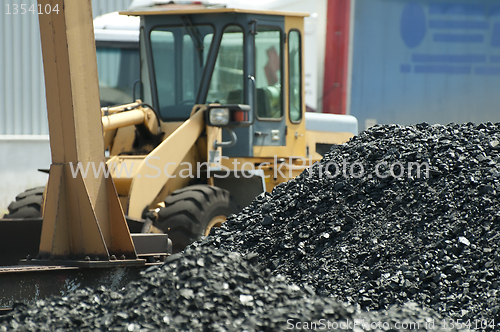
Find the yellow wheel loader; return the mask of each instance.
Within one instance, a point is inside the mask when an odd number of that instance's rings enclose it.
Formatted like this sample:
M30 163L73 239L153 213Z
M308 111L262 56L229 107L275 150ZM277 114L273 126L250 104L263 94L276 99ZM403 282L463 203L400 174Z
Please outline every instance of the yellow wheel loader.
M104 141L105 162L95 162L85 158L69 162L66 175L75 178L112 178L124 214L132 231L156 233L167 233L172 242L174 251L179 251L225 221L226 217L250 203L254 197L297 175L317 160L334 144L341 144L357 133L357 121L353 116L305 113L303 67L303 19L307 14L176 5L167 5L121 13L140 17L140 79L133 87L136 101L129 104L102 108L100 112ZM3 219L41 218L51 212L53 205L44 207L44 197L49 189L35 188L17 196ZM80 133L79 140L101 141L103 137L95 134ZM97 109L86 109L87 113L96 113ZM65 125L54 120L52 126Z

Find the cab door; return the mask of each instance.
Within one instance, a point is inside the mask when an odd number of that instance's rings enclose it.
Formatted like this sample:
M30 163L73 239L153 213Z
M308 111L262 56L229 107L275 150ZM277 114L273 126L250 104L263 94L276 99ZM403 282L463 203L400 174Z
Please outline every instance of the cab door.
M253 146L286 146L286 118L285 113L284 86L284 18L277 16L275 17L261 17L256 20L255 34L254 39L254 74L251 79L254 86L254 102L255 120L253 128Z

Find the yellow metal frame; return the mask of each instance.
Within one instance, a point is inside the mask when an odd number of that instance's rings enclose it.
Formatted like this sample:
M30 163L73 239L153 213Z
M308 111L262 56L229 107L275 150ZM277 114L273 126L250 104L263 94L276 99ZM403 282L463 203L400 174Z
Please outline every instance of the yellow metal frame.
M40 6L50 5L52 9L57 5L60 11L39 16L39 21L43 55L52 161L49 177L40 245L40 254L43 259L60 260L85 258L109 261L112 255L137 261L137 256L112 179L103 176L83 178L79 173L75 178L70 171L70 164L76 165L79 161L99 163L105 161L103 140L94 138L102 136L102 120L99 113L90 111L99 109L99 95L95 44L93 32L91 5L90 1L74 0L38 0Z
M289 112L289 91L288 50L288 37L285 42L284 63L284 69L285 83L283 88L284 94L284 110L286 121L287 131L286 142L286 146L253 146L253 156L257 158L266 158L277 156L280 158L286 158L289 156L299 156L306 157L305 121L304 117L305 103L305 93L302 87L302 120L298 123L291 122ZM291 16L286 13L285 20L285 32L288 34L292 29L300 31L300 32L303 37L303 15ZM302 65L302 77L304 77L304 65ZM302 55L303 51L303 44L302 47Z
M153 160L167 160L174 165L179 166L188 154L189 150L193 147L201 134L205 128L204 111L199 111L181 125L173 134L169 136L147 156L148 160L146 159L140 164L136 174L132 180L128 209L128 215L134 218L141 218L145 207L155 200L155 199L162 190L172 191L165 187L169 185L169 179L161 166L161 171L156 175L151 173L151 165L153 165ZM146 206L143 202L149 202Z
M103 131L105 132L132 125L145 125L152 134L157 135L159 130L158 121L156 115L152 109L141 106L142 101L139 100L135 103L121 106L107 109L101 109Z

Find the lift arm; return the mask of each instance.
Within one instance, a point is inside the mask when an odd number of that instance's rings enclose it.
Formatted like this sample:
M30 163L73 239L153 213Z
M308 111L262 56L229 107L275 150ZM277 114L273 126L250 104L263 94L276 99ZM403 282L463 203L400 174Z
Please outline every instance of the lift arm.
M113 130L115 129L132 125L139 125L144 124L152 134L158 134L159 127L158 120L154 111L147 107L142 107L142 101L138 99L135 103L109 108L101 108L103 130L104 132Z

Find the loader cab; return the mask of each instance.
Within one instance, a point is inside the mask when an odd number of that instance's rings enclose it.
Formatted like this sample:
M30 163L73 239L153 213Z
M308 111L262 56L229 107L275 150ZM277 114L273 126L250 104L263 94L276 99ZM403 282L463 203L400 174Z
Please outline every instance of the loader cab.
M300 155L305 155L304 124L302 120L305 108L303 94L302 35L304 14L257 11L223 8L213 9L205 8L193 10L167 10L126 12L126 14L140 16L140 51L142 98L146 103L153 105L164 125L170 123L181 123L189 118L193 106L197 104L245 104L251 107L252 126L236 129L237 141L235 146L223 149L223 155L230 157L262 157Z

